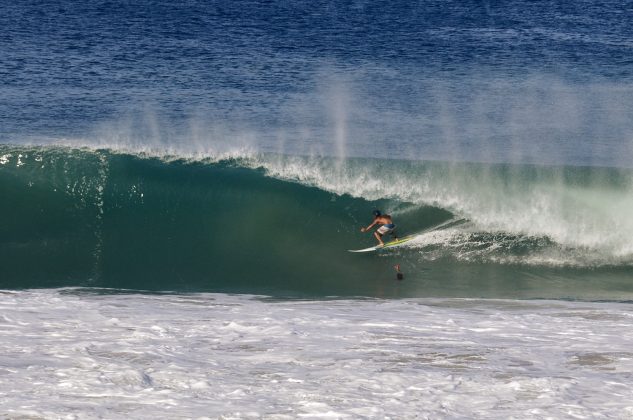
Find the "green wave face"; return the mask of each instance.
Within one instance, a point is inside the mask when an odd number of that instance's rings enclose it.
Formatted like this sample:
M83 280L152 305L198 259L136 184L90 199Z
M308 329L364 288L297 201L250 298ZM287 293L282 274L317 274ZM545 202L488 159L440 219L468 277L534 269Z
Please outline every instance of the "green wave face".
M380 203L329 193L319 189L264 176L262 171L237 165L233 162L209 163L174 161L170 162L102 151L15 149L3 150L5 163L0 167L0 192L4 198L0 204L2 288L42 287L84 285L121 288L167 290L216 290L257 292L356 293L364 294L366 279L383 270L381 261L360 261L347 253L347 249L374 242L372 237L358 235L360 226L368 223L371 210ZM430 223L450 216L447 212L427 208L419 210Z
M596 191L608 195L629 187L627 175L606 171L596 178L594 169L553 178L544 170L508 167L484 168L468 164L449 166L441 164L350 160L342 163L276 156L215 161L170 160L101 150L2 146L0 156L0 288L80 286L144 290L207 291L268 294L274 296L447 296L625 298L633 291L627 280L631 273L628 254L615 255L607 245L593 249L585 244L564 243L552 235L492 228L484 222L484 214L469 210L476 195L499 215L516 213L516 197L547 185L557 190L563 200L596 200ZM377 207L393 214L402 234L426 231L417 241L387 252L358 255L346 251L374 245L374 238L359 231L371 221L371 211ZM455 217L466 217L466 222L448 229L431 229ZM406 280L396 281L394 265L401 264ZM534 213L542 203L527 202L523 205ZM489 182L477 191L475 185L485 177ZM371 174L384 184L370 186Z

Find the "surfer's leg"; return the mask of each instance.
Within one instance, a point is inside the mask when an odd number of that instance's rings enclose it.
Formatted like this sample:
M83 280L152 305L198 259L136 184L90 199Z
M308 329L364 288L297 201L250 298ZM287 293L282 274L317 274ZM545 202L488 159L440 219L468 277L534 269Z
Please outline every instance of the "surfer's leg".
M384 245L384 243L381 238L381 236L378 232L374 232L374 235L375 237L378 241L380 245Z

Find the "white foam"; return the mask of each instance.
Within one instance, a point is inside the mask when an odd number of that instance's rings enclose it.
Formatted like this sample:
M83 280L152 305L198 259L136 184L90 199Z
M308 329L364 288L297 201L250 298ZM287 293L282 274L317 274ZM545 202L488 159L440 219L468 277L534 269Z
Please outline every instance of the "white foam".
M483 233L477 230L473 224L463 224L458 227L438 230L424 233L401 247L419 251L420 258L431 261L443 258L453 258L468 262L491 262L499 264L514 264L559 267L592 267L622 264L623 260L598 253L594 250L586 249L568 248L531 237L499 235L492 233ZM527 252L515 252L514 248L524 248L533 247ZM545 242L545 244L535 244L535 242Z
M58 419L65 416L121 418L207 417L350 418L364 417L421 418L570 418L620 418L633 410L630 372L633 368L633 318L629 304L441 299L306 301L268 301L250 297L215 294L176 295L100 295L70 290L42 290L0 293L0 379L1 417L35 416Z

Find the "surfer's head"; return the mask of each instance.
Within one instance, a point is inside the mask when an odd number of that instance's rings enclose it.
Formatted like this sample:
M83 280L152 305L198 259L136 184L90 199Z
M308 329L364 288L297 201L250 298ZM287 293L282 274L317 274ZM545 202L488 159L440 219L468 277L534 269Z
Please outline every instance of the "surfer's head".
M379 210L375 210L374 209L373 214L375 217L379 217L381 216L381 212Z

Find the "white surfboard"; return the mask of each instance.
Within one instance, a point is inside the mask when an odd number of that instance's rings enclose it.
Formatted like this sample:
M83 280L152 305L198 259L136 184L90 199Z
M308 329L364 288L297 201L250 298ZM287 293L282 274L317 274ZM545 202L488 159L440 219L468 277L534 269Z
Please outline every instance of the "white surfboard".
M347 250L350 252L369 252L376 251L380 249L395 247L410 241L420 235L415 235L411 235L388 242L383 245L379 245L372 247L364 249L358 250Z

